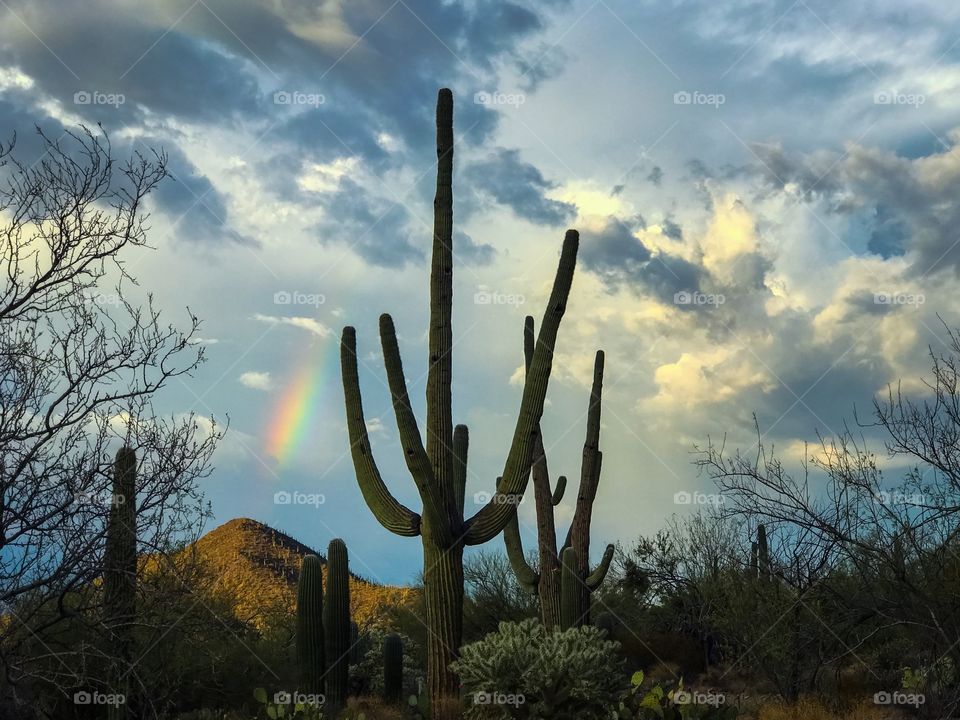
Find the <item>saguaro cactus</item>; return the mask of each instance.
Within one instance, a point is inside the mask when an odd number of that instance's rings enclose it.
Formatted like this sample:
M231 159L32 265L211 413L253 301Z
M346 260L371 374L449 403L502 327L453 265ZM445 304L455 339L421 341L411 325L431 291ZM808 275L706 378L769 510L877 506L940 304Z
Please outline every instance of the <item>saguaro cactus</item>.
M384 701L390 704L396 704L401 701L403 693L403 645L401 637L394 633L386 636L383 642L383 659L384 669L383 673L384 691Z
M326 701L328 706L337 709L344 707L348 690L348 673L350 654L350 641L351 625L349 612L350 602L348 559L347 547L341 539L335 539L329 542L327 560L327 585L326 598L323 609L324 617L324 629L328 667L326 677Z
M765 525L759 524L757 531L757 540L759 564L759 578L769 580L771 576L771 572L768 541Z
M430 286L429 359L427 382L426 441L424 445L409 399L392 317L386 313L380 317L380 330L386 371L405 459L422 501L422 515L401 504L385 485L373 457L364 420L357 368L355 328L344 327L340 349L348 429L356 475L365 501L380 523L399 536L421 536L423 548L428 660L427 686L433 720L455 717L459 683L449 667L461 643L464 584L462 558L464 546L481 544L494 538L510 519L515 499L525 491L552 364L555 341L572 282L579 239L578 232L569 229L564 240L558 270L526 380L510 450L494 497L472 517L463 516L469 434L465 425L452 426L452 334L453 250L452 245L453 95L444 88L438 94L436 118L438 164Z
M305 556L302 561L297 591L296 648L302 689L309 693L322 693L324 688L325 662L325 644L323 620L323 577L321 559L315 555L311 554Z
M104 615L112 646L111 653L116 662L112 679L117 686L110 689L115 693L122 693L128 701L122 704L108 706L108 719L115 720L126 718L129 702L129 666L133 658L133 626L136 610L137 537L136 494L136 475L137 461L135 451L127 446L117 452L115 460L111 504L106 534L104 561Z
M557 548L554 508L561 501L566 484L566 476L559 476L556 489L551 492L548 468L542 438L538 431L533 453L532 475L537 521L539 568L535 569L529 565L524 553L517 516L514 512L504 531L504 539L509 559L520 584L539 596L543 624L548 628L556 627L560 621L561 606L560 569L561 563ZM588 567L591 517L600 475L602 453L598 450L604 355L602 351L596 351L593 381L588 409L586 439L584 444L580 486L574 518L564 546L575 548L577 555L578 599L577 626L589 620L590 594L603 582L615 549L613 545L607 545L602 559L596 570L590 574ZM524 329L524 350L527 367L533 354L534 319L527 316Z

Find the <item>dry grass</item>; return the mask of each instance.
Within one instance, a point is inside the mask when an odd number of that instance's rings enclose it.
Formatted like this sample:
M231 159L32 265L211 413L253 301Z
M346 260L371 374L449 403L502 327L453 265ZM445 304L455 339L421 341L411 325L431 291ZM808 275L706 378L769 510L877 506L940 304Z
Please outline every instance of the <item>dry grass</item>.
M897 720L904 716L897 711L887 708L879 707L871 702L862 702L840 712L833 711L820 702L814 699L803 699L792 705L766 704L759 708L756 713L748 716L760 720Z
M359 713L363 713L366 720L405 720L405 716L399 707L385 705L380 699L361 697L348 699L347 707L343 717L350 718L358 717Z

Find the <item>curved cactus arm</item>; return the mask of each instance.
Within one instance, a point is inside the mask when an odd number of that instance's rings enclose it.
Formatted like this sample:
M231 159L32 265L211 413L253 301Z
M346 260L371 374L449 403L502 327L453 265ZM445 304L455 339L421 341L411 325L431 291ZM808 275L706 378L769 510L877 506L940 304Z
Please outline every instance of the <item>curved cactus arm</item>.
M400 503L390 492L383 480L373 457L364 418L357 366L356 343L356 333L353 327L344 327L341 342L341 366L344 391L348 431L354 468L364 500L376 518L384 527L398 535L412 537L420 534L420 515Z
M509 561L518 581L522 587L533 594L537 593L540 580L540 574L530 566L524 554L517 513L516 510L503 530L503 535Z
M548 306L545 312L525 383L513 440L505 464L502 487L498 489L497 495L466 522L465 542L468 546L487 542L501 532L514 510L515 496L524 494L533 459L533 444L538 434L538 425L543 412L558 329L565 310L573 278L580 235L576 230L568 230L565 236L559 264Z
M559 476L551 498L551 502L553 506L557 506L562 500L565 490L567 482L566 476L562 475Z
M610 566L615 550L614 545L608 544L605 550L602 558L595 570L586 577L585 583L589 590L592 592L599 588L606 576Z
M385 313L380 316L380 332L385 366L400 438L406 463L423 500L423 513L436 520L430 525L441 531L448 528L448 523L444 522L446 516L443 497L440 491L429 459L423 444L418 426L409 398L394 324L390 315Z
M457 511L457 516L462 523L465 500L465 493L467 478L467 467L469 440L469 433L467 425L459 424L454 428L453 444L454 466L454 504Z

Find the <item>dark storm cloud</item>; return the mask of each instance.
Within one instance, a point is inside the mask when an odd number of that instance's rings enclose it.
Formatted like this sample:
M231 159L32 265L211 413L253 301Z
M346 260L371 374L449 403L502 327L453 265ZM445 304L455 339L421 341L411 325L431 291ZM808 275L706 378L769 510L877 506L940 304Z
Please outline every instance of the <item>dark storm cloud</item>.
M946 269L960 273L960 205L956 201L960 188L960 157L952 148L919 158L907 158L891 152L858 146L851 147L843 156L827 153L807 155L786 153L780 147L757 148L761 161L754 171L778 192L792 182L800 189L794 193L802 202L819 203L825 212L851 216L868 229L865 251L888 258L906 254L911 262L910 274L920 277Z
M434 162L433 111L438 86L449 85L457 91L456 130L459 145L482 145L497 128L498 111L473 101L473 92L510 89L488 87L503 63L519 67L529 87L559 71L564 54L519 50L520 42L543 30L542 6L483 0L467 5L420 0L330 4L295 2L267 6L250 0L212 0L192 7L188 1L137 9L102 0L90 6L42 2L12 4L28 24L42 29L43 44L16 22L0 30L0 62L19 67L36 82L35 95L47 95L90 123L102 122L108 132L149 123L155 135L174 122L231 123L263 134L263 146L277 149L269 161L253 160L266 186L288 200L315 204L319 200L304 195L294 182L305 164L355 156L374 176L406 165L425 173ZM175 134L163 143L181 169L173 168L179 184L168 183L156 199L174 218L190 210L182 225L199 235L225 231L225 199L174 150ZM507 193L490 186L488 196L534 221L557 225L573 215L573 207L542 198L551 186L531 164L521 162L515 152L492 161L486 169L501 173L518 172ZM400 231L410 220L403 209L386 208L354 186L320 202L345 202L344 213L354 228L382 215L393 237L378 251L371 236L353 247L376 264L393 266L421 255ZM322 95L325 101L314 108L291 107L275 102L274 91ZM493 248L464 239L463 254L473 262L489 262ZM120 103L73 102L76 93L98 93L124 97ZM433 191L419 183L414 191L428 204ZM379 140L384 133L398 140L389 152Z
M557 185L546 180L535 166L522 161L517 150L498 148L485 159L471 164L466 168L464 175L473 188L491 197L499 203L508 206L520 217L535 223L556 226L569 222L576 214L575 205L546 198L545 193Z
M151 150L164 151L167 157L167 168L171 177L160 183L152 196L153 200L170 218L175 224L173 234L177 239L186 241L219 242L226 240L256 246L258 242L228 227L228 212L226 198L200 170L176 147L164 147L160 140L148 138L140 141L130 149L148 157Z
M367 262L380 267L400 267L412 260L420 260L424 257L426 244L414 244L410 238L411 227L409 214L405 207L396 201L372 196L352 179L342 178L336 191L324 194L325 219L318 224L317 231L321 244L333 243L349 247Z
M621 220L611 217L600 232L585 232L581 245L580 255L582 266L587 270L596 274L612 290L625 286L640 294L651 294L664 302L673 303L675 294L683 291L691 292L699 289L703 271L695 265L683 259L660 251L653 253L634 235L630 227ZM683 309L693 309L693 306L679 306Z

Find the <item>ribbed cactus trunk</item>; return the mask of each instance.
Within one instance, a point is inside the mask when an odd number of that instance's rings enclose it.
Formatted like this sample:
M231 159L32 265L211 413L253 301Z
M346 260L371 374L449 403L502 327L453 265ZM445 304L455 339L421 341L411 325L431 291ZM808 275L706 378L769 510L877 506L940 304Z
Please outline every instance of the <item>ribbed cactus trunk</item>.
M333 539L328 546L327 565L327 581L326 596L323 609L324 625L324 634L326 642L326 658L328 665L326 676L326 705L333 714L344 707L348 692L351 624L348 555L345 543L339 539Z
M561 613L560 628L564 630L581 626L583 622L582 610L580 603L580 596L581 582L579 572L579 559L576 552L571 546L562 551L561 586L560 601Z
M323 570L320 558L311 554L303 557L297 590L296 621L296 647L301 687L304 692L321 695L324 691L325 659L325 643L323 621Z
M396 633L385 636L382 649L383 657L383 671L384 701L389 704L400 704L403 694L403 645L401 637Z
M134 641L133 630L136 612L137 537L136 492L136 454L130 447L123 447L118 452L115 459L111 504L107 528L104 561L104 614L111 645L110 653L114 661L111 692L123 694L126 700L123 704L108 706L107 717L111 720L123 720L128 717L130 702L130 670L132 666Z
M429 354L428 358L426 438L422 438L409 399L393 320L387 313L380 317L380 332L385 366L405 461L418 490L423 506L421 515L400 503L386 487L372 454L364 418L357 366L356 332L352 327L344 328L341 343L341 361L348 429L355 472L365 501L382 526L401 536L422 536L428 653L427 687L432 720L447 720L459 716L459 682L449 666L456 657L462 639L463 581L462 555L465 546L486 543L500 533L515 513L514 507L526 488L548 384L559 325L565 310L575 267L579 236L573 229L566 233L555 280L525 383L514 434L495 496L472 516L465 519L464 510L468 441L467 427L452 424L453 171L453 95L447 88L439 91L436 114L437 171L430 285Z

